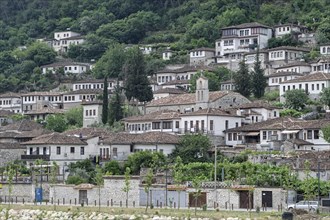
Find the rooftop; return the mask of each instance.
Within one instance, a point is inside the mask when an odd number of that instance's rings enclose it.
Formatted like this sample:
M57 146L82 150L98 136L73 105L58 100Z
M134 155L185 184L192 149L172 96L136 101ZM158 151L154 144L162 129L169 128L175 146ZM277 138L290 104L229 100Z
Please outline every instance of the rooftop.
M159 73L181 73L192 72L196 72L202 70L213 71L214 69L207 66L198 66L184 65L183 67L174 69L170 69L166 68L162 70L156 72Z
M279 47L268 49L268 51L273 51L282 50L286 50L299 51L308 52L311 50L308 48L299 47L285 46L281 46Z
M83 141L78 137L72 136L67 136L67 135L54 132L53 133L42 135L32 139L31 141L25 142L22 144L27 145L71 145L87 145L87 143Z
M163 88L156 91L152 93L155 94L161 94L165 93L174 94L183 94L187 93L187 92L181 89L173 88Z
M145 133L139 134L119 133L112 133L109 137L104 139L103 142L105 144L157 144L178 144L179 142L179 136L163 132L147 132Z
M268 76L268 77L272 77L287 76L303 76L305 75L294 71L279 71L274 73L273 73Z
M236 29L251 28L259 27L266 28L270 28L270 27L260 23L256 22L252 22L250 23L245 23L238 25L230 26L222 28L222 30L227 29Z
M180 118L180 113L173 111L163 110L165 111L158 111L154 112L144 115L134 116L128 117L123 119L123 121L127 122L146 121L152 121L167 120L176 119Z
M310 74L306 75L290 80L282 82L281 83L281 84L292 83L303 82L320 81L329 81L330 79L330 74L328 73L317 72L317 73Z

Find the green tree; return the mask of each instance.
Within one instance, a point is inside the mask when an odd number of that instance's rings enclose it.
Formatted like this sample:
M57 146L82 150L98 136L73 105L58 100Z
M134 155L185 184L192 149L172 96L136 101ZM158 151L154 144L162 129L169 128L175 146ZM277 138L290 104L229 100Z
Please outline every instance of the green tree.
M126 59L126 57L125 48L121 45L117 44L113 44L115 45L110 46L106 52L97 62L93 71L97 77L103 78L106 76L110 78L122 78L123 76L123 67L125 63Z
M99 199L98 204L99 202L98 206L99 210L100 213L101 203L101 186L103 186L104 182L102 168L98 165L96 165L96 174L94 180L94 181L96 184L98 188L98 201Z
M150 168L152 167L156 169L157 168L161 167L165 162L165 155L159 152L141 151L140 151L129 155L126 164L125 162L125 167L129 167L131 171L131 173L135 175L139 175L140 169L143 168Z
M258 48L256 55L256 61L255 61L253 70L251 73L251 89L254 96L254 97L259 98L260 98L264 95L266 86L267 86L267 79L264 74L264 70L261 67L261 63L259 59L259 50Z
M247 64L246 65L244 58L239 64L239 70L233 75L234 83L235 81L236 91L238 92L242 95L246 97L249 97L251 94L251 81L249 72Z
M208 137L201 134L185 134L185 135L181 137L179 143L174 150L170 156L171 158L175 158L178 156L182 159L183 163L200 162L206 162L210 160L208 152L211 146L211 143Z
M325 88L321 91L320 96L320 100L322 104L328 106L326 107L330 108L330 88Z
M123 103L121 95L121 89L119 86L119 82L115 88L115 89L113 97L112 97L110 102L109 117L109 124L111 127L114 123L115 122L121 120L123 117L123 109L122 107Z
M301 117L302 113L294 109L284 109L286 110L282 110L280 113L281 118L282 117L286 117L288 116L297 118Z
M10 210L10 206L12 198L11 199L13 188L13 182L15 174L15 168L14 164L10 163L7 167L7 171L8 183L8 188L9 204L9 208Z
M124 186L122 190L126 193L126 207L128 207L128 194L131 189L130 183L131 185L130 180L131 179L130 172L131 172L129 167L126 167L125 176L125 182Z
M220 76L215 73L206 71L204 72L199 71L197 74L193 75L189 81L190 85L191 84L190 90L193 94L195 92L196 88L196 80L202 75L207 78L208 78L208 83L210 92L211 91L215 91L219 90L220 86Z
M287 107L298 111L304 108L309 99L308 95L306 94L304 90L300 89L294 89L292 90L286 91L285 95L284 96L286 100L285 101L285 106Z
M47 116L46 121L46 128L53 131L58 132L63 132L68 128L66 119L64 115L62 114L54 114L56 115L51 115Z
M118 161L114 160L112 160L106 163L105 164L103 168L103 172L107 175L121 175L122 173L121 168Z
M102 114L102 123L105 124L108 122L108 114L109 112L108 107L109 103L108 102L108 86L107 77L104 78L103 93L103 97Z
M50 177L51 175L50 183L51 183L50 185L53 190L53 197L54 201L55 201L56 201L56 187L55 186L57 182L57 179L59 167L57 163L54 161L53 161L50 171ZM54 210L56 210L56 203L57 202L54 202Z
M143 55L139 47L133 47L127 51L127 59L125 65L125 73L126 77L125 84L125 93L128 100L130 100L133 98L137 99L140 102L147 102L152 100L153 96L152 90L149 84L149 81L146 74L145 69L145 64Z
M64 114L67 122L68 126L76 127L79 128L83 126L83 108L81 107L77 107L69 110Z
M147 213L148 208L149 204L150 188L152 186L154 174L153 173L153 169L151 168L149 168L147 174L144 179L144 190L147 195L147 200L145 212Z
M325 126L321 128L322 132L322 135L323 139L329 143L330 143L330 125L326 126Z

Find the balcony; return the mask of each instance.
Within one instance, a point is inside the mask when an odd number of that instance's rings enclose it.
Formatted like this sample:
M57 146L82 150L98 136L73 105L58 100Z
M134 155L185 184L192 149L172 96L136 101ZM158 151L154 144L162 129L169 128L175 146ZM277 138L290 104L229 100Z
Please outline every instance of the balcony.
M21 159L24 160L34 160L41 159L45 161L50 161L50 155L21 155Z

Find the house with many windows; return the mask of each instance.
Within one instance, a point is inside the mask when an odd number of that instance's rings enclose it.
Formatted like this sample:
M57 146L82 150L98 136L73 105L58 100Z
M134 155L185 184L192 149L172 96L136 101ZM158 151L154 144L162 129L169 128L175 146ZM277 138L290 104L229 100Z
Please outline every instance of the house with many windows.
M104 85L104 79L83 79L85 80L80 80L73 82L72 87L72 89L73 91L85 89L103 89ZM116 78L108 78L107 80L108 86L108 90L114 91L116 85L119 84L119 86L123 86L123 81L115 79Z
M93 100L95 101L82 101L81 105L83 106L83 126L84 128L89 127L93 125L98 124L102 122L102 110L103 106L102 105L102 101L98 100Z
M310 50L310 49L298 47L285 46L281 46L283 47L280 47L268 49L268 57L269 63L273 69L290 63L294 63L301 60Z
M315 73L303 76L290 80L281 82L280 85L280 101L284 103L285 99L284 96L286 92L287 91L295 89L301 89L305 91L309 96L312 99L318 99L321 91L325 88L328 88L330 85L330 74L318 72L319 73Z
M206 66L212 63L214 63L215 49L211 48L207 48L203 47L204 48L198 48L191 50L189 54L190 56L190 65L196 66L197 65L202 66L200 65L204 65Z
M268 87L272 90L279 90L280 84L282 82L283 82L297 78L303 76L303 74L295 72L281 71L273 73L268 76Z
M330 43L326 43L328 44L321 44L320 47L320 52L321 56L330 56Z
M310 64L305 62L298 61L296 62L290 63L279 66L275 68L275 72L294 72L306 75L310 73L311 71L311 66Z
M52 41L52 46L54 50L58 53L66 53L71 45L77 45L82 44L85 40L85 38L78 33L71 31L67 30L69 31L55 32L54 34L54 38Z
M279 25L275 25L274 28L275 32L275 36L276 38L280 38L284 36L289 34L292 35L297 35L303 33L307 33L307 27L301 25L295 24L281 24Z
M82 89L80 90L70 91L63 94L63 108L66 110L80 106L84 101L93 101L97 100L97 97L103 94L103 89Z
M325 57L321 58L311 62L310 64L311 66L311 73L321 72L324 73L330 73L330 57L328 58L329 57Z
M35 110L39 110L45 108L55 108L62 109L63 107L63 93L61 92L29 92L31 93L27 93L21 94L21 100L22 104L21 105L22 111L23 113L27 113L29 111Z
M8 93L0 94L0 110L7 110L16 113L21 113L22 111L22 102L21 97L19 94L10 92Z
M41 68L43 74L50 73L54 74L55 72L60 70L61 69L63 70L65 74L71 73L76 74L81 74L86 72L92 69L92 65L87 63L83 63L68 61L61 61L63 62L58 62L41 66L40 68Z

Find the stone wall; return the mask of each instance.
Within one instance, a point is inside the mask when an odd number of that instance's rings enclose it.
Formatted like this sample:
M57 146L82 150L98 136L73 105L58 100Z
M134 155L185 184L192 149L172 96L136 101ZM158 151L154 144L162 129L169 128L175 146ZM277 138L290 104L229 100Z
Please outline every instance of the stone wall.
M23 152L27 150L25 148L19 149L4 149L0 148L0 166L4 166L9 162L11 162L15 160L21 160L21 155L25 153Z
M16 202L16 197L18 202L22 202L24 198L24 202L33 202L34 198L34 186L31 184L12 184L12 191L11 196L14 202ZM3 202L5 199L6 196L6 201L8 201L9 193L8 184L6 183L2 183L2 189L0 189L0 196Z

